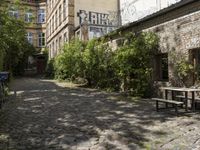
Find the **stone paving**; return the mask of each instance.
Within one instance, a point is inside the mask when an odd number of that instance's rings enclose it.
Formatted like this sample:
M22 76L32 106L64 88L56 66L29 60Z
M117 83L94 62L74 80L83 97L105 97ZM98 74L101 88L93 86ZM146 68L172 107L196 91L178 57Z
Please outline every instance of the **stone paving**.
M37 79L31 78L22 78L15 80L11 86L11 91L16 91L16 96L12 95L7 103L5 103L0 111L0 150L131 150L150 149L163 150L168 149L185 150L192 149L196 150L200 149L200 113L195 113L181 114L176 117L173 112L156 112L154 104L148 100L126 99L118 94L102 92L92 89L87 89L76 87L72 84L58 83L52 80Z

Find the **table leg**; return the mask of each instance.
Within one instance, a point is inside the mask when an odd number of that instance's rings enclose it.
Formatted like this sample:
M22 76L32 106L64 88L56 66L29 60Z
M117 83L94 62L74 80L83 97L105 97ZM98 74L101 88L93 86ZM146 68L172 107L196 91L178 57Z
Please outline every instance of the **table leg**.
M174 91L170 91L172 92L172 100L176 99L175 98L175 94Z
M187 113L188 110L188 92L185 92L185 109Z
M168 97L168 90L165 90L165 98L167 101ZM168 103L166 103L166 108L168 108Z
M157 100L156 102L156 110L158 113L159 109L159 104Z
M193 90L192 93L192 110L195 111L195 94Z

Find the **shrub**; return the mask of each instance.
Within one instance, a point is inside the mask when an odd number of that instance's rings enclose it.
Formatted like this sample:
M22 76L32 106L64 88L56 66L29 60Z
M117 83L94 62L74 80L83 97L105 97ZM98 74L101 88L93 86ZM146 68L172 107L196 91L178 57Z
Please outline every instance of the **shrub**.
M156 48L157 44L157 37L153 35L155 34L149 33L141 33L143 34L136 35L130 34L132 35L128 35L127 39L122 47L121 47L117 50L116 55L114 59L116 61L117 67L117 74L121 81L121 87L122 91L127 91L135 95L140 96L144 96L144 95L149 87L151 79L151 75L152 67L151 63L153 51Z
M54 59L49 59L51 60L48 60L45 72L45 76L50 78L54 78L55 76L54 72L55 74L54 64Z
M153 52L157 45L158 40L156 36L152 33L142 33L137 35L131 34L126 37L124 44L115 51L112 50L107 43L97 40L93 39L87 43L83 43L77 40L74 40L67 44L62 48L62 53L55 58L54 66L55 70L55 78L64 80L67 79L73 80L79 77L87 79L89 87L90 86L112 90L118 90L121 88L122 91L131 93L136 96L146 96L146 94L150 88L152 67L151 62Z
M83 61L85 68L84 73L84 77L88 80L88 84L91 85L101 88L107 88L116 89L117 87L118 86L114 86L117 82L117 77L116 79L115 71L113 63L113 59L114 53L109 46L101 41L92 40L90 41L89 41L83 54Z
M70 78L72 80L76 78L76 77L83 76L83 69L82 64L83 66L82 59L82 52L84 49L84 43L78 40L73 40L69 43L66 43L63 48L62 51L62 53L57 56L55 60L54 66L55 70L55 78L58 79L62 80Z

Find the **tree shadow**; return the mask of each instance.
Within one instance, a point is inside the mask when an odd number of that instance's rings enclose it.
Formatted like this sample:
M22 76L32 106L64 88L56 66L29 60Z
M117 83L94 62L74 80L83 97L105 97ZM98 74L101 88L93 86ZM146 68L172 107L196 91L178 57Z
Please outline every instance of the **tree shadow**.
M121 102L122 97L115 93L110 93L102 92L98 90L81 88L64 88L57 85L53 82L49 80L29 79L23 78L17 80L12 86L12 90L17 91L18 95L15 99L6 104L1 114L0 129L1 136L4 134L9 135L8 148L23 149L58 149L62 150L67 149L76 149L80 148L91 149L138 149L145 148L144 143L149 142L149 135L161 136L168 135L167 131L158 129L151 130L148 126L154 126L155 124L165 122L177 117L174 113L156 113L154 103L148 100L136 100L131 102L127 100L122 100Z

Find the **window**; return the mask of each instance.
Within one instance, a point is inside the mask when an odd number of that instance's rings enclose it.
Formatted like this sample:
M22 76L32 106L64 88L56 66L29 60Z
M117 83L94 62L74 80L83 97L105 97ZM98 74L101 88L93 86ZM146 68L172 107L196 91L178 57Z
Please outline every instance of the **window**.
M56 15L55 20L55 27L56 29L58 25L57 18L57 12L56 10L55 17Z
M63 19L67 18L66 17L66 0L64 0L63 3Z
M189 51L190 56L189 60L191 61L189 61L192 66L193 66L194 70L195 71L191 71L191 79L193 76L193 83L195 83L195 82L200 80L200 49L193 49Z
M64 42L67 42L67 33L64 33Z
M55 20L54 22L54 15L52 18L52 31L53 33L55 28L54 27Z
M9 14L10 16L15 18L18 19L19 18L19 14L17 10L9 10Z
M61 48L62 38L63 37L59 37L59 50Z
M33 14L30 12L26 12L25 17L25 22L30 22L28 23L32 22L32 20Z
M28 32L27 35L27 39L30 44L33 44L33 33L32 32Z
M56 52L57 55L58 45L58 40L56 40L55 48Z
M61 23L61 4L59 7L59 26Z
M49 37L52 32L52 22L50 18L50 23L49 24L50 28L50 32Z
M38 23L45 23L45 10L43 9L39 9L38 12Z
M45 45L45 33L40 32L38 35L38 46L40 47L44 47Z
M164 54L160 54L156 55L155 64L155 79L157 80L164 81L168 81L169 77L168 72L168 54L166 53L162 53Z
M48 38L49 34L49 23L47 23L46 30L46 35Z
M52 57L56 56L55 55L55 49L54 45L55 46L53 41L52 46L52 53L53 51Z

